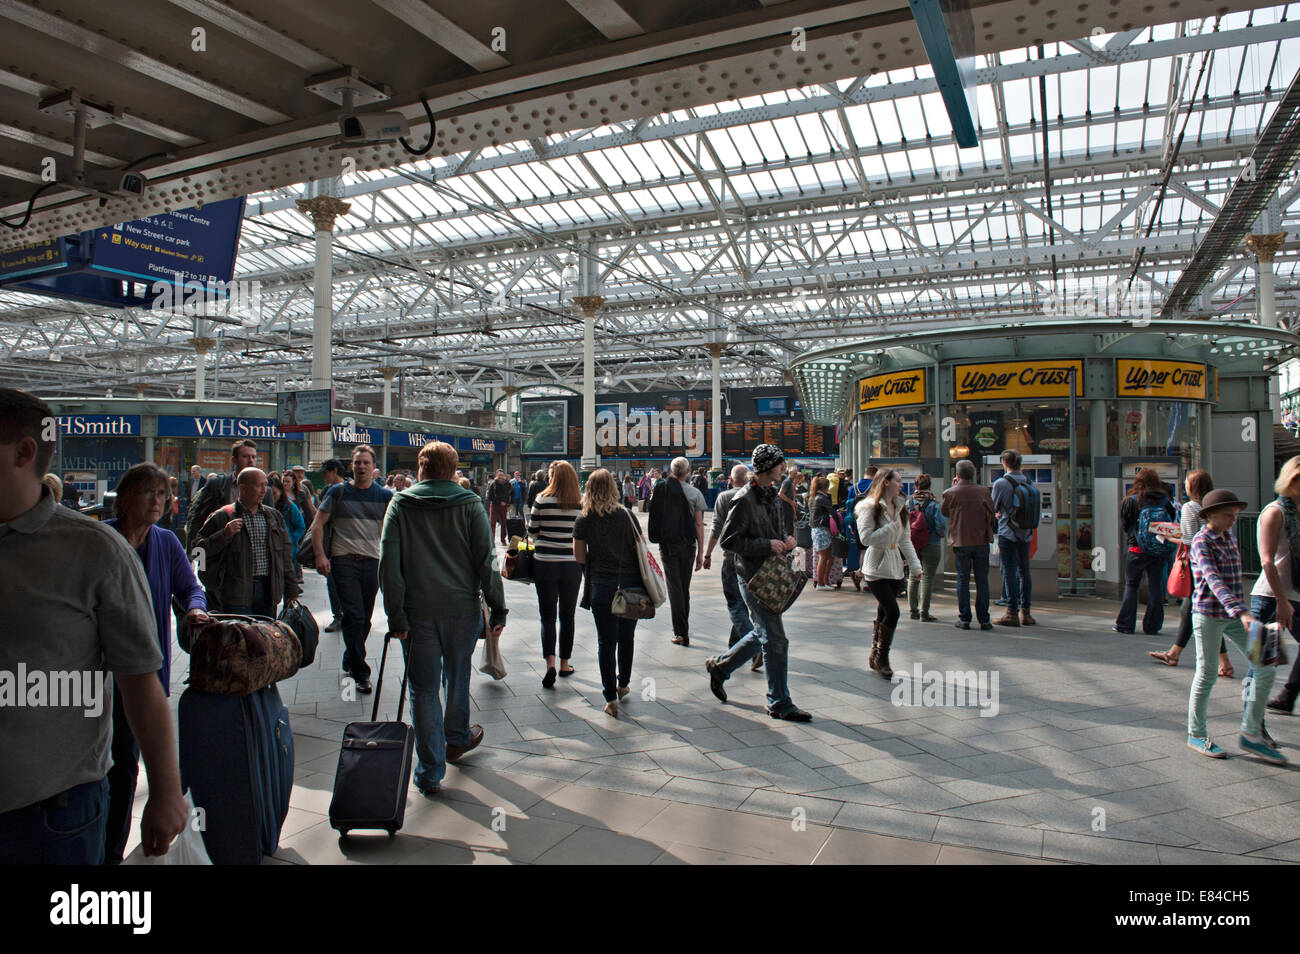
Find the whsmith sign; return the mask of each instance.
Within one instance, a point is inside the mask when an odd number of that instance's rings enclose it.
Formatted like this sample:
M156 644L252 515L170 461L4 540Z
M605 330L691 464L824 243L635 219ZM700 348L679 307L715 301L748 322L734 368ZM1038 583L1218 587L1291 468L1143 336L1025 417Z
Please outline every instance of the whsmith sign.
M1201 363L1151 359L1116 359L1116 383L1117 397L1160 398L1205 401L1208 394L1208 375L1206 365Z
M926 403L925 369L915 369L908 371L890 372L860 379L858 383L859 397L859 410L864 411Z
M1032 398L1068 397L1070 393L1070 368L1074 369L1076 377L1076 395L1083 396L1083 360L1029 360L1019 361L958 365L954 366L955 384L955 401L990 401Z
M279 432L275 420L194 416L159 416L157 421L158 437L193 437L223 439L237 439L302 440L301 434L288 434Z
M66 437L137 436L141 435L141 419L139 415L69 415L57 417L57 424L62 435Z

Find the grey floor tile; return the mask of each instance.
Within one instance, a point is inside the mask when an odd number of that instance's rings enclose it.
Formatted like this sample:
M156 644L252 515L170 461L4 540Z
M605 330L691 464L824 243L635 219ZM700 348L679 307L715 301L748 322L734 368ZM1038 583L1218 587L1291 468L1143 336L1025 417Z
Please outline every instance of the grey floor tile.
M936 815L908 811L874 805L846 802L832 823L837 828L850 828L881 833L918 840L931 840L941 818Z

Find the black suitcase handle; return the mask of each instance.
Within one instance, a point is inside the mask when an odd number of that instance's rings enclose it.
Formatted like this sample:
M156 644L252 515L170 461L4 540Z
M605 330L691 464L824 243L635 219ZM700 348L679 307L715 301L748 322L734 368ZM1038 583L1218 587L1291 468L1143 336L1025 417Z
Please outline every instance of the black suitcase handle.
M392 631L385 634L379 670L374 691L374 702L372 707L371 722L377 721L381 695L383 678L390 639L394 638ZM407 688L407 672L404 665L404 669L399 696L399 706L397 712L396 721L401 722L402 718Z

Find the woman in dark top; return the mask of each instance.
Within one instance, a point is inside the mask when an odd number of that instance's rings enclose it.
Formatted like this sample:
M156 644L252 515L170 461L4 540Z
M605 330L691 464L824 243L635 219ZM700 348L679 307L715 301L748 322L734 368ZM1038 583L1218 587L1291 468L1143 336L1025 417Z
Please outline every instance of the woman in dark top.
M1133 486L1122 502L1120 513L1121 530L1129 548L1125 568L1125 589L1120 611L1112 630L1121 633L1132 634L1135 630L1139 589L1144 574L1148 583L1148 604L1143 620L1143 631L1150 636L1159 633L1163 624L1165 596L1165 569L1168 553L1143 551L1140 532L1142 511L1153 510L1159 521L1177 523L1177 514L1170 497L1155 470L1143 467L1137 473Z
M573 553L578 563L586 566L591 578L590 602L598 637L598 659L607 714L617 717L620 701L629 694L634 636L637 620L613 616L610 603L619 587L642 587L636 540L641 531L637 519L620 505L618 484L608 470L598 469L590 475L582 501L582 513L573 525ZM617 680L615 661L617 655Z
M814 577L814 589L832 589L828 582L832 563L830 551L831 546L830 518L833 511L833 505L828 492L829 482L825 476L814 477L809 493L810 503L810 524L813 548L816 553L816 567Z

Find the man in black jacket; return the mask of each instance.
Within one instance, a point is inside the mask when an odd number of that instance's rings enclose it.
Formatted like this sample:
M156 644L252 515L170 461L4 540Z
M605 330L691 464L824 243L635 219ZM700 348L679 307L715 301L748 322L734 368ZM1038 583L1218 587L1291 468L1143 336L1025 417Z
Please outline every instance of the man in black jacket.
M244 440L234 443L231 450L231 469L229 474L211 474L203 485L189 512L186 527L186 540L196 540L208 517L222 507L235 502L238 498L237 475L244 470L255 466L257 457L257 446L252 440Z
M724 703L727 697L723 684L731 674L761 650L764 654L768 682L767 711L770 717L798 722L811 722L811 715L795 706L788 690L788 642L780 615L768 610L751 595L746 585L770 555L792 552L796 545L793 536L781 537L778 499L774 483L779 483L784 471L783 452L775 445L761 444L752 452L753 479L733 499L721 537L722 548L736 566L741 593L749 610L754 629L725 653L706 661L711 691Z

